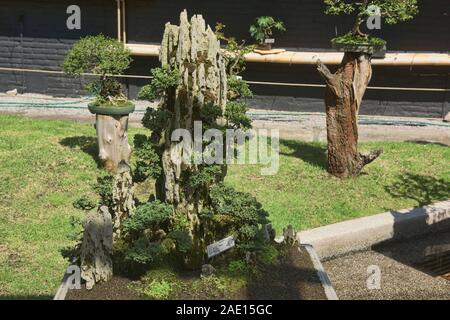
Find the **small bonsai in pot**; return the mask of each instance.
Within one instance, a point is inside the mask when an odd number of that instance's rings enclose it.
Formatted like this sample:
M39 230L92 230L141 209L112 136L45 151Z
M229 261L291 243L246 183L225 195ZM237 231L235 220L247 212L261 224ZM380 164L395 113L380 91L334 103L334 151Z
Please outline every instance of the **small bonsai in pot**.
M286 31L286 29L283 22L279 20L275 20L272 16L261 16L256 18L254 24L251 25L249 31L251 36L257 41L258 49L263 50L272 50L272 45L275 41L272 37L274 31Z
M80 76L86 73L97 75L96 79L88 83L86 89L96 97L88 106L89 110L96 115L96 126L99 148L99 158L108 170L115 171L121 161L128 163L131 151L127 138L128 115L134 111L134 106L123 93L121 83L117 80L117 75L122 75L131 63L130 51L121 43L114 39L101 35L84 37L74 44L67 54L63 64L63 71L70 75Z

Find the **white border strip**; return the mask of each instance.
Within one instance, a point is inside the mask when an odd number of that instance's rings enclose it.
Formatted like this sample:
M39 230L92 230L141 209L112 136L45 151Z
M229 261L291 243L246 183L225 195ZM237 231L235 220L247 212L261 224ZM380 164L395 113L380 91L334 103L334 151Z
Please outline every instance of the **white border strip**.
M339 299L336 293L326 272L325 271L321 262L312 245L306 244L301 244L300 246L306 249L313 263L314 267L316 270L320 280L326 296L328 300L339 300Z
M66 269L66 271L59 287L53 299L54 300L65 300L68 290L68 279L69 275Z

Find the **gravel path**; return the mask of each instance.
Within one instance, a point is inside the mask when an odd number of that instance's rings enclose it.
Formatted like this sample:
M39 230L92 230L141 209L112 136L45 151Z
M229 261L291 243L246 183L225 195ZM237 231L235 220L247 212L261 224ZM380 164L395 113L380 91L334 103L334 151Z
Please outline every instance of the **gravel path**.
M433 254L445 252L450 252L450 232L435 234L424 238L407 240L391 244L380 245L368 251L354 253L323 262L324 267L339 298L346 300L381 300L400 300L407 299L430 300L439 299L450 300L450 281L442 278L429 275L429 270L422 269L422 262ZM381 272L380 289L367 289L367 281L369 277L368 266L377 266ZM440 264L448 265L448 258Z
M360 116L359 131L360 141L378 141L382 140L395 141L426 141L450 145L450 124L443 122L439 119L390 117L380 116ZM16 114L35 118L50 119L68 119L83 122L94 122L96 117L87 111L88 98L57 98L44 95L30 94L25 94L14 96L9 96L5 94L0 94L0 114ZM304 113L272 111L252 109L249 114L253 119L254 128L279 129L281 138L309 141L326 141L326 132L325 117L323 113ZM130 117L130 126L141 126L140 122L147 106L153 107L157 104L140 101L135 101L136 110ZM47 108L42 104L52 104ZM373 124L381 121L383 125ZM434 126L425 126L430 123ZM31 103L40 105L29 105Z

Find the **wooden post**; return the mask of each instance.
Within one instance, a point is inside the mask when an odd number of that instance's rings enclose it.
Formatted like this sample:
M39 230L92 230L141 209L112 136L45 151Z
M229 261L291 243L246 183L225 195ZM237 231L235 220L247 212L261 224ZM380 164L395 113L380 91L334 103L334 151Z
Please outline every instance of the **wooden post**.
M116 172L120 162L128 164L130 159L131 152L131 148L128 142L128 136L127 132L128 122L128 115L108 115L96 114L96 128L98 140L99 153L99 157L105 168L112 172Z
M117 36L119 43L121 40L121 7L120 0L116 0L117 4Z
M125 0L121 0L122 2L122 11L123 23L122 32L123 38L122 36L123 43L127 43L126 26L126 9Z

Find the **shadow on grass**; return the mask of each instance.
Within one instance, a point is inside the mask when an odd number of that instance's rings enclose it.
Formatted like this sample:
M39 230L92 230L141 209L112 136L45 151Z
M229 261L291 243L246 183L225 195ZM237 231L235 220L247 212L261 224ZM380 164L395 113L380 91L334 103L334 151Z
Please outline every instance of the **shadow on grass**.
M290 152L280 150L280 154L287 156L295 157L300 159L313 165L327 170L327 166L326 145L321 144L312 142L310 143L300 141L290 140L280 140L280 145L293 150Z
M67 137L60 140L60 144L63 146L68 147L72 149L78 148L85 153L91 156L97 164L100 169L101 165L101 162L98 156L98 152L97 141L96 137L88 136L75 136L73 137Z
M396 198L408 198L417 201L419 207L432 203L434 201L440 201L450 199L450 186L449 182L443 179L438 179L433 177L417 174L407 173L398 176L397 181L391 185L385 187L385 190L392 196Z

